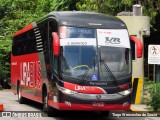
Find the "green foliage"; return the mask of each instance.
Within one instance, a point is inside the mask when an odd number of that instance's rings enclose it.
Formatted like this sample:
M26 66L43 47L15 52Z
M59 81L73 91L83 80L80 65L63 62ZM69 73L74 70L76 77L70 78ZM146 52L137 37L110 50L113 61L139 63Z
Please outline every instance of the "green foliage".
M12 39L13 33L22 28L26 25L31 22L36 18L38 18L38 16L34 11L36 7L36 5L35 1L38 1L36 0L29 0L31 1L25 0L1 0L0 3L0 10L2 14L0 16L0 79L1 81L5 79L5 80L10 81L10 55Z
M0 81L5 79L8 81L9 81L10 75L10 56L11 46L13 34L17 31L21 29L28 24L35 21L46 14L52 11L67 10L76 10L76 2L78 2L78 0L34 0L0 0L0 44Z
M0 34L1 36L5 36L7 40L11 40L12 38L13 33L21 29L28 24L34 21L48 13L52 11L56 11L63 10L61 11L68 10L75 10L76 8L75 3L79 1L71 0L64 0L58 1L60 0L26 0L1 0L0 3L0 12L1 10L0 19Z
M160 96L159 98L160 94L160 83L155 83L157 84L150 84L150 90L149 88L150 95L150 99L148 99L146 103L148 103L146 104L150 106L155 110L153 111L157 111L160 110Z
M120 12L125 10L126 11L131 11L132 9L133 1L135 0L80 0L76 5L78 10L85 11L92 11L102 13L113 15L115 15Z
M145 99L144 98L143 103L148 105L149 106L150 106L148 109L156 111L160 111L160 96L159 98L160 94L160 83L153 83L155 82L146 78L145 79L144 86L145 90L144 88L145 91L143 92L147 93L147 99Z
M8 50L10 50L5 48L10 47L6 44L3 44L3 47L2 47L2 43L0 46L0 81L6 79L8 82L9 80L10 71L9 73L10 65L10 55ZM1 49L3 48L4 48L5 49Z
M51 2L51 9L49 10L54 11L60 11L73 10L77 10L76 7L76 3L80 0L53 0L55 1Z
M77 9L83 11L92 11L102 13L113 15L117 15L117 13L124 11L132 11L132 6L137 3L137 0L80 0L76 5ZM160 31L160 0L141 0L142 3L143 15L149 16L151 21L151 29L153 32L158 31Z
M160 0L144 0L143 3L143 14L149 16L150 18L151 24L151 28L153 31L157 31L159 29L160 31L160 24L159 26L160 22L158 17L157 19L158 15L159 13L160 15Z

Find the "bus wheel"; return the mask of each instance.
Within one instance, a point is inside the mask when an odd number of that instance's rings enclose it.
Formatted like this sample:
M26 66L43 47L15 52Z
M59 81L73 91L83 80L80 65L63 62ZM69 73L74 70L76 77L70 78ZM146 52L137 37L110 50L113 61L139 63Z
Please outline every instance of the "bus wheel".
M21 89L19 83L18 86L18 91L17 89L18 95L18 102L21 104L25 103L25 98L21 96Z
M43 111L50 117L58 115L57 114L57 110L53 108L51 108L48 104L48 97L47 90L44 90L43 93Z
M48 111L48 97L47 92L48 91L44 90L43 95L43 111L46 112Z

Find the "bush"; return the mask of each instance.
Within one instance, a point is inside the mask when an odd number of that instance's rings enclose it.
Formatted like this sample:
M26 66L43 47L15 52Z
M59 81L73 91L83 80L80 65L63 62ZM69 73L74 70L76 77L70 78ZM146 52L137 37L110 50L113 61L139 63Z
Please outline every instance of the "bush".
M3 88L4 88L5 85L5 88L11 88L7 86L11 83L10 82L10 47L9 47L3 46L7 44L8 44L7 46L9 46L9 45L10 44L6 41L0 41L0 83ZM8 85L6 85L7 83Z
M150 99L148 99L146 103L148 103L146 104L150 106L155 110L153 111L158 111L160 108L160 83L155 83L157 84L152 84L149 91L150 93Z

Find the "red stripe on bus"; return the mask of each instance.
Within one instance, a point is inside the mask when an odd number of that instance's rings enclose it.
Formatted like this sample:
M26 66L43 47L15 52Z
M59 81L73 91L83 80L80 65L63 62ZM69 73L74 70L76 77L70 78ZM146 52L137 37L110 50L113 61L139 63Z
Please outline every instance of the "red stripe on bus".
M105 94L106 93L105 90L99 87L89 86L81 86L79 85L66 82L64 82L64 87L68 89L82 93L93 94Z
M14 37L19 35L23 33L32 29L33 29L33 24L32 23L28 25L24 28L20 30L13 35Z

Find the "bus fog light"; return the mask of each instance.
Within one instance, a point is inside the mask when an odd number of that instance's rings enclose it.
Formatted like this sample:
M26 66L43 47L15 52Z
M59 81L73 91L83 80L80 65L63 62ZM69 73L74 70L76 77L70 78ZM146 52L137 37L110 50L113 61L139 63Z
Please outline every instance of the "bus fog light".
M127 95L131 93L132 91L132 89L127 89L129 90L125 90L118 93L122 95Z

